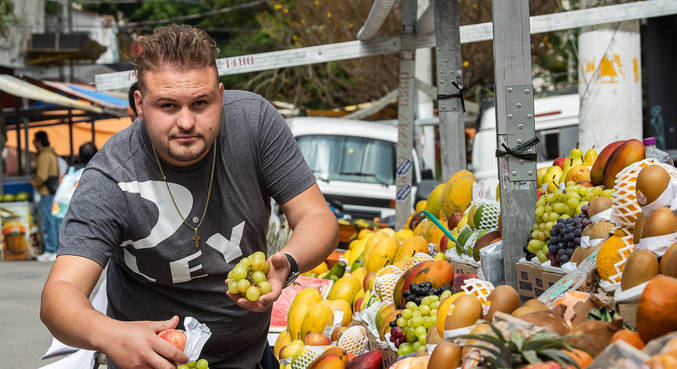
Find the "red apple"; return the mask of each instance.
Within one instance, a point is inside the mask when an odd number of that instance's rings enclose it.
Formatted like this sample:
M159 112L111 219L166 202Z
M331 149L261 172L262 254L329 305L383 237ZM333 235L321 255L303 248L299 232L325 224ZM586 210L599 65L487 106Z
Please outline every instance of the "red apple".
M443 235L438 246L439 250L438 251L442 253L444 253L448 247L449 242L450 240L448 236L447 235Z
M185 332L175 329L167 329L158 333L159 337L164 339L173 345L179 350L184 351L186 345L187 339Z
M553 166L556 165L563 169L564 163L567 159L567 157L559 157L553 161Z

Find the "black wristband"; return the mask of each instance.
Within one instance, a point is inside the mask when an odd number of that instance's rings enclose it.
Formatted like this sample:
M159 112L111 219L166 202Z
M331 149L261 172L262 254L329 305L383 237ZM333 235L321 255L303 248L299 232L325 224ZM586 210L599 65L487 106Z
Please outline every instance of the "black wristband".
M296 279L299 275L299 270L298 265L295 259L290 255L286 253L285 254L286 258L287 257L290 267L290 271L286 281L283 287L284 288L285 288L292 284Z

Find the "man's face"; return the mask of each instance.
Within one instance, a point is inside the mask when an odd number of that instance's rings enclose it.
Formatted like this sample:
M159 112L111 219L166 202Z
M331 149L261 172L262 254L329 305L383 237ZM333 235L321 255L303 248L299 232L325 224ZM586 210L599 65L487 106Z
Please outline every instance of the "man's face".
M171 68L158 68L144 72L143 77L145 88L143 93L135 91L135 102L151 140L160 156L169 163L176 166L189 166L199 161L208 153L219 132L224 86L218 82L215 69L208 66L200 69L182 70Z

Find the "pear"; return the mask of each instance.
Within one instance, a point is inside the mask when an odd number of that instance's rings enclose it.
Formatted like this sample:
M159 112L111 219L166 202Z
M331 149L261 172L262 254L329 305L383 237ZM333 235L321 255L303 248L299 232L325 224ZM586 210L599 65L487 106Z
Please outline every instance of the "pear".
M588 166L592 166L597 158L598 154L595 150L595 146L593 144L592 148L588 149L585 154L583 162L583 165Z

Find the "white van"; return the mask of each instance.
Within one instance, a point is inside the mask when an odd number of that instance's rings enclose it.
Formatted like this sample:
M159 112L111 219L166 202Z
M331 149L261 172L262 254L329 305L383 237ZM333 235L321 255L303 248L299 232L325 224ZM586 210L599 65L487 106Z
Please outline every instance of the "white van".
M395 172L397 149L397 126L375 122L323 117L296 117L286 119L307 162L317 178L319 187L328 203L341 203L343 212L353 217L371 220L376 217L394 220L396 191L395 180ZM414 185L411 196L415 200L416 184L421 183L421 177L418 156L412 151L414 165L412 169Z
M537 167L539 168L551 166L554 159L563 156L567 156L578 141L579 115L580 100L578 94L567 94L534 99L535 127L536 135L539 139L536 149L538 157ZM477 179L485 182L493 188L497 187L498 181L497 159L495 155L496 147L496 115L495 107L493 106L483 111L480 120L479 126L472 144L472 161L470 167Z

